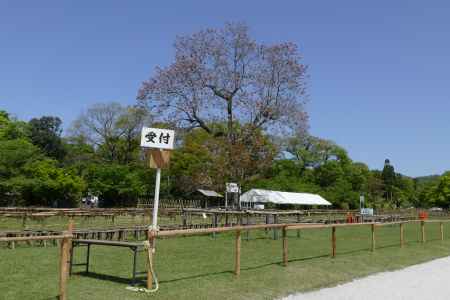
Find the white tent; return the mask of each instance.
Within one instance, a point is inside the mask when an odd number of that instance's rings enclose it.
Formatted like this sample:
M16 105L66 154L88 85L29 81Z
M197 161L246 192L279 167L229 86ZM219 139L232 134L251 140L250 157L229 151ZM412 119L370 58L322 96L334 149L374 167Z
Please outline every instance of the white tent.
M328 206L332 204L320 196L315 194L303 193L282 192L278 191L274 191L258 189L252 189L240 196L240 201L246 203L266 203L283 204L306 205L321 205Z

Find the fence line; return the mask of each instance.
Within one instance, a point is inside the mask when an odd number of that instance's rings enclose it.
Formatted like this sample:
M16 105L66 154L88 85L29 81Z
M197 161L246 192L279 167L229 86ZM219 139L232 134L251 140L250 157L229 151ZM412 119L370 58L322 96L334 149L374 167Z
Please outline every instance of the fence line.
M441 240L444 240L444 231L443 224L450 222L450 219L446 220L432 220L428 221L420 220L384 223L374 223L330 224L267 224L227 227L221 227L201 229L193 229L162 231L158 231L148 230L148 237L151 247L154 248L156 238L180 236L208 234L209 233L235 232L235 242L234 249L235 253L234 268L234 275L239 276L241 272L241 232L246 231L264 229L282 229L282 262L283 266L288 266L288 243L287 234L288 230L313 229L331 229L331 258L336 257L336 233L338 228L366 226L370 226L372 242L371 247L372 252L376 250L376 228L391 225L399 225L400 229L400 247L404 247L404 225L410 223L420 223L422 237L421 242L426 243L425 228L425 223L440 223L439 229ZM71 247L71 240L73 237L73 221L69 221L68 231L64 231L61 235L45 236L13 237L6 237L0 238L0 242L26 241L39 240L61 240L59 282L59 300L67 300L67 285ZM150 289L153 281L151 272L148 272L147 285ZM155 256L151 254L152 264ZM149 249L150 253L154 251Z
M363 226L367 226L371 228L371 246L370 250L374 252L376 249L376 228L386 226L399 225L400 229L400 247L403 248L405 243L404 234L404 225L410 223L420 223L421 231L421 242L426 243L425 228L425 223L440 223L439 229L440 233L440 237L443 242L444 234L443 223L449 223L450 219L446 220L432 220L428 221L420 220L404 221L385 223L376 223L378 222L366 223L336 224L268 224L227 227L222 227L202 229L192 229L165 231L149 231L148 235L151 246L154 244L156 238L183 236L208 234L212 233L235 232L235 258L234 275L240 276L241 256L241 232L246 231L262 229L282 229L282 262L283 266L288 266L288 249L287 230L312 229L320 229L331 228L331 258L336 257L336 251L337 247L336 236L337 229L341 228Z

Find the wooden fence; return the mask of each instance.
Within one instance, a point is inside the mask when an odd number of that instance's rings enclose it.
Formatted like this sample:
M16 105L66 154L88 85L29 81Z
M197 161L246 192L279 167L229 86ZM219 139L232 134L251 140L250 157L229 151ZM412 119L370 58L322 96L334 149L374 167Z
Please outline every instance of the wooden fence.
M379 227L386 226L399 225L399 237L400 247L404 247L405 242L404 235L404 225L408 223L415 223L420 222L421 243L426 243L426 234L425 227L427 223L439 223L440 240L444 240L444 223L450 220L440 220L416 221L408 221L384 223L364 223L342 224L300 224L296 223L290 224L262 224L242 226L206 228L202 229L187 229L163 231L148 231L148 237L151 247L154 248L156 238L174 237L231 232L235 232L234 255L234 275L239 276L241 272L241 232L246 231L267 229L282 230L282 265L288 266L288 240L287 231L292 230L321 229L331 229L331 247L330 255L332 258L336 257L337 241L336 236L339 228L362 226L370 227L371 245L371 251L375 251L377 237L376 232ZM73 237L73 222L69 222L68 230L59 235L48 236L6 237L0 238L0 242L43 240L61 240L59 283L59 300L67 300L67 284L69 267L71 240ZM153 277L149 269L147 280L147 287L152 288ZM152 266L154 258L152 248L148 252Z
M5 242L34 241L38 240L42 241L51 240L61 240L60 252L59 267L59 292L58 296L59 300L67 300L67 283L69 275L69 269L71 245L71 241L73 237L72 233L73 229L73 222L69 222L68 230L63 232L61 235L37 236L11 237L1 237L0 242Z
M332 258L336 257L337 242L336 237L338 228L343 228L359 226L363 226L370 227L371 243L371 251L376 251L376 228L386 226L399 225L399 239L400 247L403 248L405 243L404 234L404 225L410 223L415 223L420 222L421 242L426 243L426 238L425 223L440 223L439 229L440 235L440 239L444 241L444 228L443 224L450 221L450 220L437 220L421 221L415 220L413 221L404 221L385 223L364 223L342 224L264 224L244 226L224 227L217 228L197 229L176 230L166 231L149 231L148 236L151 245L155 245L155 240L158 238L208 234L212 234L228 232L235 232L235 242L234 251L235 255L234 272L236 276L240 276L241 256L241 232L245 231L265 229L277 229L282 230L282 262L284 266L288 266L288 245L287 232L290 230L315 229L331 229L331 247L330 255ZM151 288L151 278L147 279L148 284L148 288Z
M204 201L199 199L161 199L159 203L159 207L162 208L175 208L179 209L188 208L201 208ZM140 198L138 201L137 208L153 208L154 199L152 198Z

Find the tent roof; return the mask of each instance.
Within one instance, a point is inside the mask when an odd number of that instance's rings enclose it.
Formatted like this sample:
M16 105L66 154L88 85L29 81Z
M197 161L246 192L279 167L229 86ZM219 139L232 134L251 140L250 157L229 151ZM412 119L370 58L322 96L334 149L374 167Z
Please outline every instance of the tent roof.
M196 190L205 196L210 197L223 197L223 196L214 191L210 190L197 189L199 190Z
M258 189L252 189L240 196L241 202L271 203L280 204L310 205L332 205L332 204L320 196L315 194L303 193L282 192L278 191L274 191Z

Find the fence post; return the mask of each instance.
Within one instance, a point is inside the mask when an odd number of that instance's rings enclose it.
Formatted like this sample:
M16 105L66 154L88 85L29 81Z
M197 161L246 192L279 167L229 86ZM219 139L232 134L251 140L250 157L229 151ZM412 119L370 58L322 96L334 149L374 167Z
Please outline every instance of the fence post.
M69 219L68 231L62 233L68 236L66 237L64 237L61 242L60 253L60 262L59 285L59 300L67 300L67 281L68 277L71 247L71 239L68 235L71 235L73 231L73 219Z
M404 246L404 224L402 223L400 223L400 245L402 249Z
M184 229L187 228L187 216L185 211L183 211L182 216L182 225Z
M272 228L273 232L273 239L276 240L278 239L278 229L276 228ZM276 213L272 215L273 219L273 224L278 224L278 216Z
M440 227L441 241L445 240L444 239L444 233L443 222L440 222Z
M375 231L375 224L371 224L371 228L372 244L372 249L371 247L372 252L375 251L376 246Z
M246 226L248 226L250 222L250 215L248 212L246 215ZM249 240L249 236L250 232L249 230L246 230L246 238L247 242Z
M425 243L426 242L425 227L425 221L421 221L421 227L422 239L422 243Z
M214 213L211 218L212 220L212 225L213 227L217 227L218 219L217 220L217 215L218 214ZM212 236L215 240L216 236L216 232L213 232L212 235Z
M282 230L283 244L283 265L286 266L287 266L288 262L288 247L287 232L287 228L285 225Z
M332 257L334 258L336 255L336 228L334 225L332 228Z
M299 212L297 215L297 223L300 223L301 221L301 217ZM297 238L300 238L301 234L300 236L300 229L297 229Z
M241 243L241 232L240 230L236 230L235 245L235 275L238 276L240 275L240 261Z

